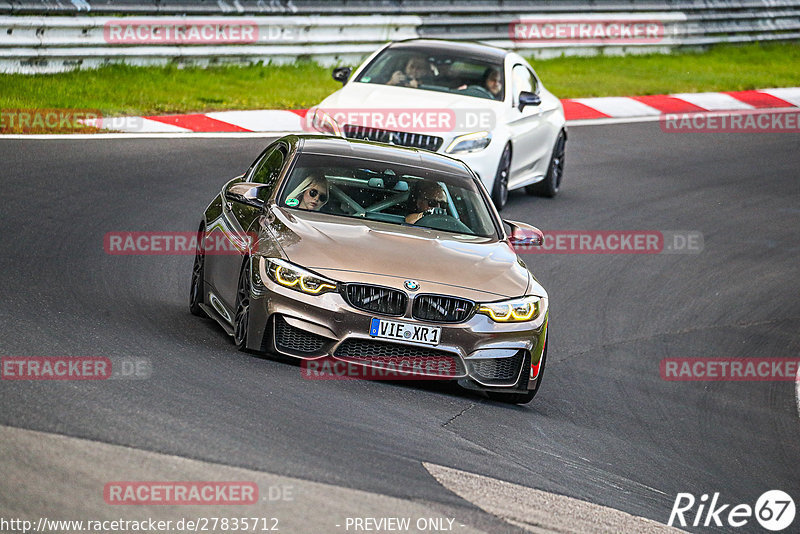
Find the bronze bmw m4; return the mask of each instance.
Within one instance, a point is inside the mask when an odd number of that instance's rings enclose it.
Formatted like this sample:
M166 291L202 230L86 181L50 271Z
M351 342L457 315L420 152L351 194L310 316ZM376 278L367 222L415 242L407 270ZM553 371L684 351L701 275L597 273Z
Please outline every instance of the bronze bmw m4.
M528 403L539 390L544 371L547 347L548 295L515 252L515 247L541 245L542 233L526 224L501 220L480 180L463 162L422 150L326 136L296 135L281 138L267 147L244 174L228 181L203 213L191 284L190 309L195 315L207 315L219 322L240 349L288 356L313 362L325 359L371 370L392 369L420 378L457 381L464 388L483 391L498 401Z

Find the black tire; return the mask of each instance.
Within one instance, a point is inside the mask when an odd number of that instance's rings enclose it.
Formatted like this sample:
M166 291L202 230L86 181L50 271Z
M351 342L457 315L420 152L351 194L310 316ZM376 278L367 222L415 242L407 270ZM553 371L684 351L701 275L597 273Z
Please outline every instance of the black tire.
M250 301L251 294L250 292L251 268L249 258L246 258L240 273L239 281L237 286L236 311L234 319L234 342L238 349L242 351L247 351L247 344L249 323Z
M506 203L508 198L508 182L511 160L511 147L508 143L504 149L499 162L492 190L492 199L498 211L502 210Z
M526 186L526 191L528 194L550 198L555 197L559 191L563 177L565 157L566 133L562 130L556 140L546 176L541 182Z
M547 350L547 339L545 342L545 350L542 356L541 366L540 364L539 374L536 379L536 383L533 389L524 393L519 392L511 393L497 393L493 392L487 393L490 399L500 402L512 404L526 404L533 400L540 388L542 382L545 369ZM529 378L525 380L526 385L529 379Z
M207 315L200 305L204 302L205 294L204 273L205 255L203 241L205 226L201 224L198 231L198 238L195 257L193 266L190 291L189 306L190 312L194 315L201 317L207 317Z

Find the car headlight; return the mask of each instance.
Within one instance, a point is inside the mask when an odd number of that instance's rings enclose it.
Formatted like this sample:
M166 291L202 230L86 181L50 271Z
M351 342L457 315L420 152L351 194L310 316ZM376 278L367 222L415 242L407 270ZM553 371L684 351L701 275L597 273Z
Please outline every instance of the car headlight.
M547 304L545 297L531 296L525 296L525 297L491 303L480 304L477 312L486 315L496 322L522 322L533 321L540 317L546 310Z
M342 137L342 131L336 120L330 114L319 108L312 111L313 115L312 116L311 124L314 129L322 133L338 136Z
M308 294L317 295L337 290L337 283L333 281L310 272L300 267L283 260L272 258L262 258L260 260L260 269L262 278L266 275L273 281L281 286L289 288Z
M445 152L452 154L476 152L482 150L488 146L491 140L491 133L484 131L480 132L467 134L456 137L448 146Z

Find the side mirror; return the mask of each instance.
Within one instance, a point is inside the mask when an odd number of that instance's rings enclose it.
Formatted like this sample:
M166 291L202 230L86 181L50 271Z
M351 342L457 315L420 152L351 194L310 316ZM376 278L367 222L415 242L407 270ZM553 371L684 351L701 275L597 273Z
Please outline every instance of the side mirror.
M509 241L513 247L538 246L543 246L544 236L542 231L535 227L524 223L507 220L503 221L511 227L511 233L509 236Z
M344 85L346 84L351 74L352 70L350 67L338 67L333 69L332 74L333 79L340 82Z
M520 112L527 106L537 106L541 104L541 99L539 95L527 91L523 91L519 93L518 105Z
M265 189L265 185L249 183L237 183L230 186L225 193L225 197L228 201L241 203L258 208L262 208L265 202L259 198L259 192L261 192Z

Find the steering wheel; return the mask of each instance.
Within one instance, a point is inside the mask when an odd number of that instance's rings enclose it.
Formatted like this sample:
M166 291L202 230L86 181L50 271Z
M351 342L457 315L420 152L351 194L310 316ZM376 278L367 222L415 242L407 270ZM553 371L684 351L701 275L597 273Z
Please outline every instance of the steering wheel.
M487 97L492 99L496 99L495 95L491 93L488 89L480 85L469 85L466 90L474 93L476 92L486 96Z
M469 227L459 220L447 214L443 208L434 208L425 212L425 215L416 221L416 225L440 230L464 233L472 233Z

